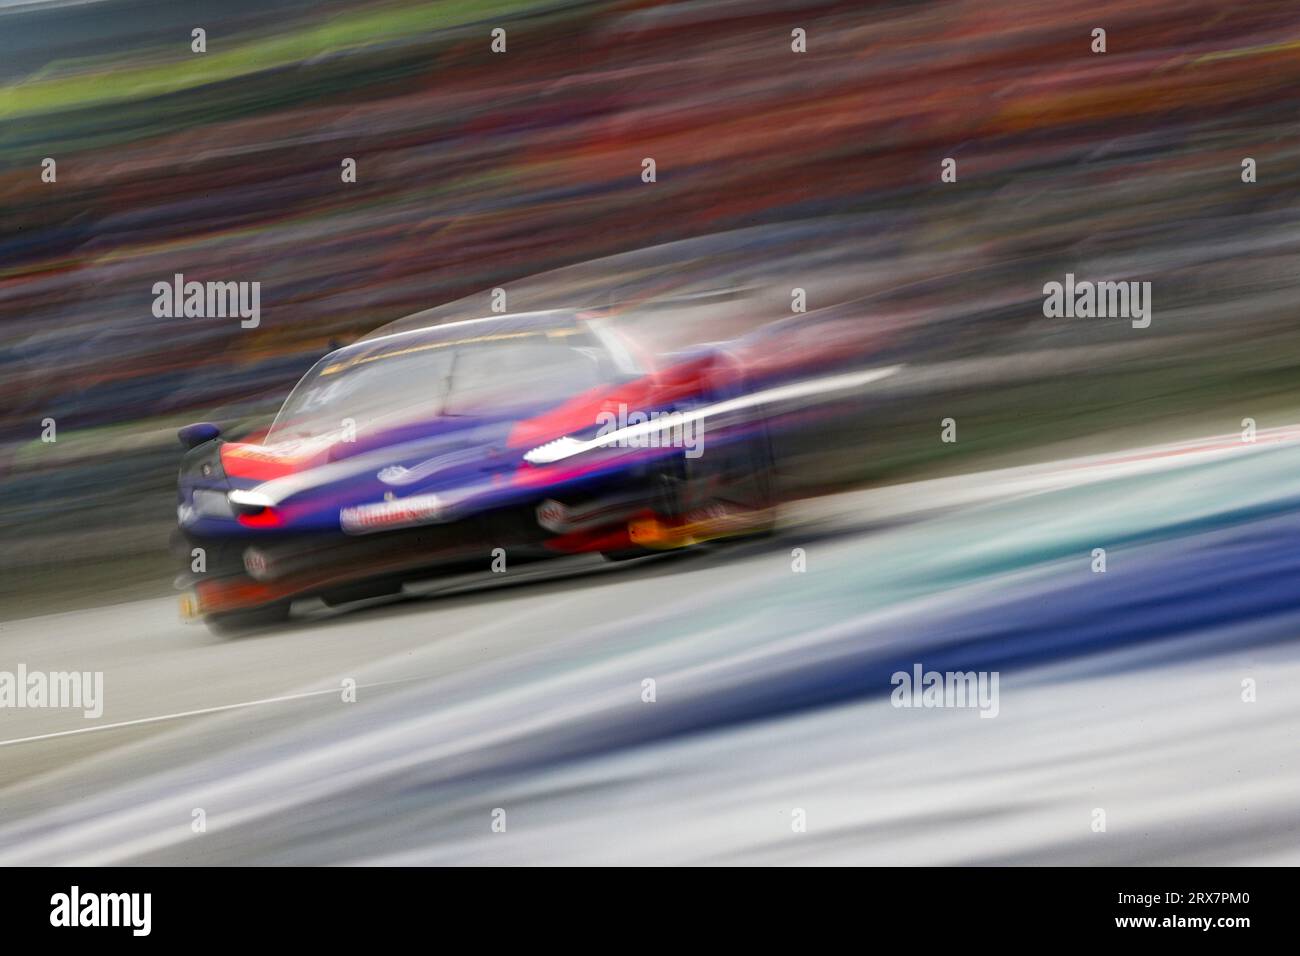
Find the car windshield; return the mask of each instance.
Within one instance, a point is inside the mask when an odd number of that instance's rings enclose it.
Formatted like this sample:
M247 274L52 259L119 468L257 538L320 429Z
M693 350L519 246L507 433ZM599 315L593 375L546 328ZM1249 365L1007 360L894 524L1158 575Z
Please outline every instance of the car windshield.
M551 406L609 379L615 373L601 349L588 337L526 334L505 341L457 343L395 344L390 348L320 363L293 390L268 433L267 442L317 438L351 425L358 430L383 429L434 417L496 416Z

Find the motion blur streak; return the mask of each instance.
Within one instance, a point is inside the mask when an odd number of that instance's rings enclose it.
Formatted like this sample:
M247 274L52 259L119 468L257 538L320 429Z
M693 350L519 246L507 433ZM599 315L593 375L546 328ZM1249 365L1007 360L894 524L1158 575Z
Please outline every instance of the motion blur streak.
M121 0L0 3L0 670L104 672L105 723L126 726L20 742L89 726L73 712L0 708L0 863L615 862L1300 863L1297 553L1300 410L1300 6L1292 0L1054 0L871 2L580 0ZM561 309L610 326L661 365L715 342L762 388L857 380L863 387L781 411L771 434L781 525L771 538L626 565L580 557L407 587L421 598L341 610L312 605L286 628L224 642L176 622L168 537L177 528L177 426L208 421L245 450L256 447L292 385L328 351L381 335L490 315L499 288L515 313ZM1000 715L890 707L890 675L915 666L1001 672ZM1151 324L1045 315L1044 285L1066 279L1150 284ZM157 317L153 287L179 276L201 283L260 283L259 317ZM285 462L243 459L245 484L276 480ZM363 688L353 705L328 692L350 678ZM508 811L507 835L488 828L495 807ZM1089 829L1093 808L1107 809L1110 831ZM189 830L196 807L210 814L207 834ZM808 833L791 832L793 810L807 811Z
M1222 397L1270 401L1293 381L1298 345L1290 311L1296 286L1300 14L1292 2L1256 2L1225 10L1220 2L800 3L339 3L119 1L18 7L0 14L0 324L0 525L4 598L34 610L56 593L71 551L82 581L152 580L163 570L174 425L203 418L256 428L333 337L344 341L415 310L469 295L439 317L486 315L490 287L508 288L511 309L641 305L680 339L724 337L728 328L789 315L791 286L807 288L811 312L840 306L873 335L910 325L924 347L956 362L931 379L932 390L979 384L980 432L935 452L882 419L852 477L876 477L939 455L957 458L1110 426L1125 403L1150 417L1218 407ZM1153 281L1158 312L1146 339L1088 323L1043 322L1036 301L1042 284L1069 271ZM264 316L256 331L214 319L154 319L150 286L179 272L194 280L261 280ZM719 237L640 261L519 281L551 269L707 233ZM1243 155L1258 161L1260 180L1246 188L1237 177ZM488 33L497 23L508 31L508 54L491 54ZM1088 32L1105 23L1110 51L1093 56ZM59 422L57 446L36 441L44 417ZM809 53L789 53L794 25L809 32ZM957 184L937 181L945 156L959 161ZM208 53L190 53L190 29L208 30ZM42 158L58 160L58 184L39 182ZM340 183L342 158L357 159L357 183ZM658 182L640 181L642 158L658 160Z
M1276 835L1294 826L1296 774L1287 759L1300 726L1300 706L1283 689L1300 675L1293 634L1300 617L1283 583L1296 575L1297 497L1279 497L1280 478L1300 466L1294 440L1232 455L1186 454L1140 478L1097 462L1061 469L1053 487L1025 495L1023 469L940 480L929 489L930 511L896 516L899 487L812 502L796 539L823 562L815 575L790 575L786 550L763 547L722 560L688 559L623 575L587 577L562 591L549 584L493 592L494 616L474 618L475 603L449 598L353 623L345 617L210 655L215 690L184 687L190 651L176 647L157 601L102 611L103 633L78 649L90 657L156 656L153 700L120 699L112 719L253 684L268 664L287 666L309 647L318 678L334 667L363 681L424 676L417 685L368 694L343 713L326 697L243 711L160 736L125 734L111 753L9 788L5 800L11 823L0 829L0 863L561 862L1297 862L1297 845ZM1001 669L1003 714L989 722L968 711L903 712L888 706L888 674L919 660L934 668ZM1141 835L1095 841L1078 819L1096 803ZM9 640L20 651L47 639L51 625L70 634L77 616L19 622ZM1239 671L1273 674L1256 707L1243 710L1229 676ZM196 842L185 825L192 807L222 807L220 822ZM1118 540L1108 575L1087 574L1087 544ZM509 807L508 838L489 831L487 810ZM809 813L809 840L789 832L790 808ZM640 680L656 677L658 702L640 702ZM107 674L109 687L142 679L121 666ZM1243 491L1230 505L1214 489L1225 482ZM952 505L974 487L983 503Z

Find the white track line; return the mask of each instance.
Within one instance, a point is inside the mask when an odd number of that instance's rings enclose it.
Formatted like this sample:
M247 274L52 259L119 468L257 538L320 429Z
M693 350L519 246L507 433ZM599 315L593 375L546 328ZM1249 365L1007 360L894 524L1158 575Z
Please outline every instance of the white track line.
M88 727L0 741L0 747L132 726L148 724L262 705L286 702L330 694L338 694L344 689L341 685L337 687L282 696L215 706ZM356 689L370 688L405 683L427 679L420 677L405 678L357 684Z

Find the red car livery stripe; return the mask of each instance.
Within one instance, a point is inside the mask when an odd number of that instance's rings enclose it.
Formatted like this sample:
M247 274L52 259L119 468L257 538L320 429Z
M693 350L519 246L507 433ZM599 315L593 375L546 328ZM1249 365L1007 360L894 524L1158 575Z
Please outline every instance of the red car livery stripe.
M610 387L603 387L586 392L539 416L521 421L513 428L509 437L509 446L529 448L563 436L594 428L600 423L602 414L618 415L620 406L646 412L656 410L691 397L706 394L719 377L726 374L726 366L720 366L715 355L707 355L669 367L656 374L648 375L630 382Z
M265 446L241 443L227 443L220 448L221 464L227 476L258 481L267 481L290 474L302 467L309 460L306 456L294 457L274 452Z

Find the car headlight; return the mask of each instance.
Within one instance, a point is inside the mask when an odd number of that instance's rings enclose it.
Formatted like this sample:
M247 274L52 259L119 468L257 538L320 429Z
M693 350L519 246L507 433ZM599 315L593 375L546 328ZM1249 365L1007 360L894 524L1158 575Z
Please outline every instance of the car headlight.
M199 516L211 517L234 518L234 513L226 494L221 491L206 489L195 489L192 494L192 504L194 513Z

